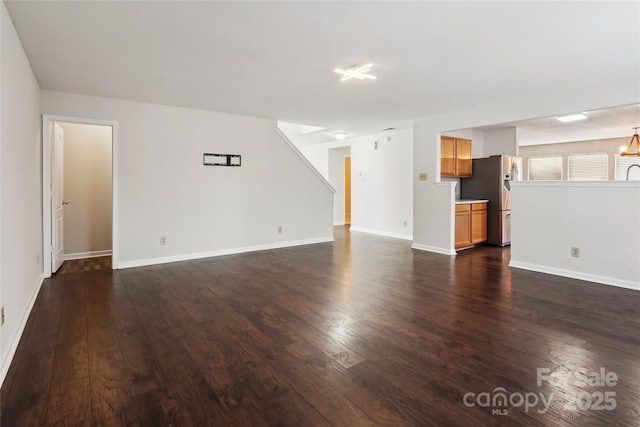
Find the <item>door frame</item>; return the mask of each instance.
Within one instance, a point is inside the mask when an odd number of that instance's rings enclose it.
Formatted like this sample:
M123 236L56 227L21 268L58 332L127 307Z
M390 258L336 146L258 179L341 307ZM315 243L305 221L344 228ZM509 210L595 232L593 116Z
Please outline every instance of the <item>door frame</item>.
M42 115L42 179L43 257L43 273L45 278L51 277L52 271L52 211L51 207L52 159L52 149L50 137L50 129L54 122L63 122L92 125L108 126L112 128L112 245L112 269L118 269L119 261L119 250L118 189L118 121L51 115Z
M344 221L345 225L351 225L352 211L352 190L353 186L352 179L352 159L351 154L344 154L343 159L343 181L342 185L344 193L343 199L344 205ZM348 193L349 205L349 221L347 222L347 214L346 210L347 206L347 179L349 182L349 189ZM349 170L348 172L346 166L347 162L347 157L349 160Z

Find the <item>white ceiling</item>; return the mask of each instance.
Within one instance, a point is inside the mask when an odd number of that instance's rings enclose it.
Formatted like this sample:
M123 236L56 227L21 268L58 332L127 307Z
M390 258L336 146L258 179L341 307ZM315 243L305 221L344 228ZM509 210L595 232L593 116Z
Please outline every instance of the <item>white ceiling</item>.
M633 127L640 127L640 104L625 106L585 112L587 117L585 120L564 123L557 120L557 116L534 119L494 126L482 127L478 130L486 130L504 127L517 127L520 146L590 140L626 137L630 138L634 132Z
M149 1L65 2L5 1L41 87L46 89L172 105L269 118L289 122L349 131L351 135L377 132L386 127L403 127L416 118L528 94L575 89L640 76L639 2L458 2L279 2ZM347 67L372 61L376 81L342 81L333 69Z

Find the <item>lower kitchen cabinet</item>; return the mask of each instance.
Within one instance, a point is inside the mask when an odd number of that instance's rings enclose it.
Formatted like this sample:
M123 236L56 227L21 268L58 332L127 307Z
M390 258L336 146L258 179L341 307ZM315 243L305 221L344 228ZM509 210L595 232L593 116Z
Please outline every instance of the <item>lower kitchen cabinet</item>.
M456 205L455 220L455 248L467 246L471 245L471 219L470 204L463 204L461 205Z
M487 240L487 203L479 203L477 204L471 204L471 243L475 244L483 242Z
M472 203L470 204L457 204L455 207L455 248L457 249L481 243L487 240L487 203Z

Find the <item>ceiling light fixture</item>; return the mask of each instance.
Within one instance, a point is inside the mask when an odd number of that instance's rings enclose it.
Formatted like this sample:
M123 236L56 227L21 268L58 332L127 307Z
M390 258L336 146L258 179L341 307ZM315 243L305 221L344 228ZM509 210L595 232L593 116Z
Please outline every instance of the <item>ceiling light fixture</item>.
M584 113L571 114L557 117L557 120L563 122L570 122L583 120L587 118L587 117L586 113L582 112Z
M333 135L336 139L341 140L345 139L347 137L348 133L349 132L340 131L342 132L334 132Z
M348 69L344 70L338 68L334 69L335 72L342 75L341 81L345 81L349 79L354 78L361 80L367 79L374 80L376 79L376 76L368 74L373 64L370 63L362 66L354 66Z
M640 138L638 134L638 130L640 127L633 127L635 132L630 141L627 147L625 147L620 151L620 155L623 156L636 157L640 157Z

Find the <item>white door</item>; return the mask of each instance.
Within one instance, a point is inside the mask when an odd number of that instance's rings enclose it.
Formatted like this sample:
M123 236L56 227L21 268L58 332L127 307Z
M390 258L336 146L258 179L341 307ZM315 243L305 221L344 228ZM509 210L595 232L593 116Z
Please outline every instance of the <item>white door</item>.
M63 166L64 142L63 129L55 122L52 138L52 158L52 185L51 198L53 215L52 216L52 273L55 273L62 264L64 260L64 241L63 237L64 225L64 205L69 203L63 199Z

